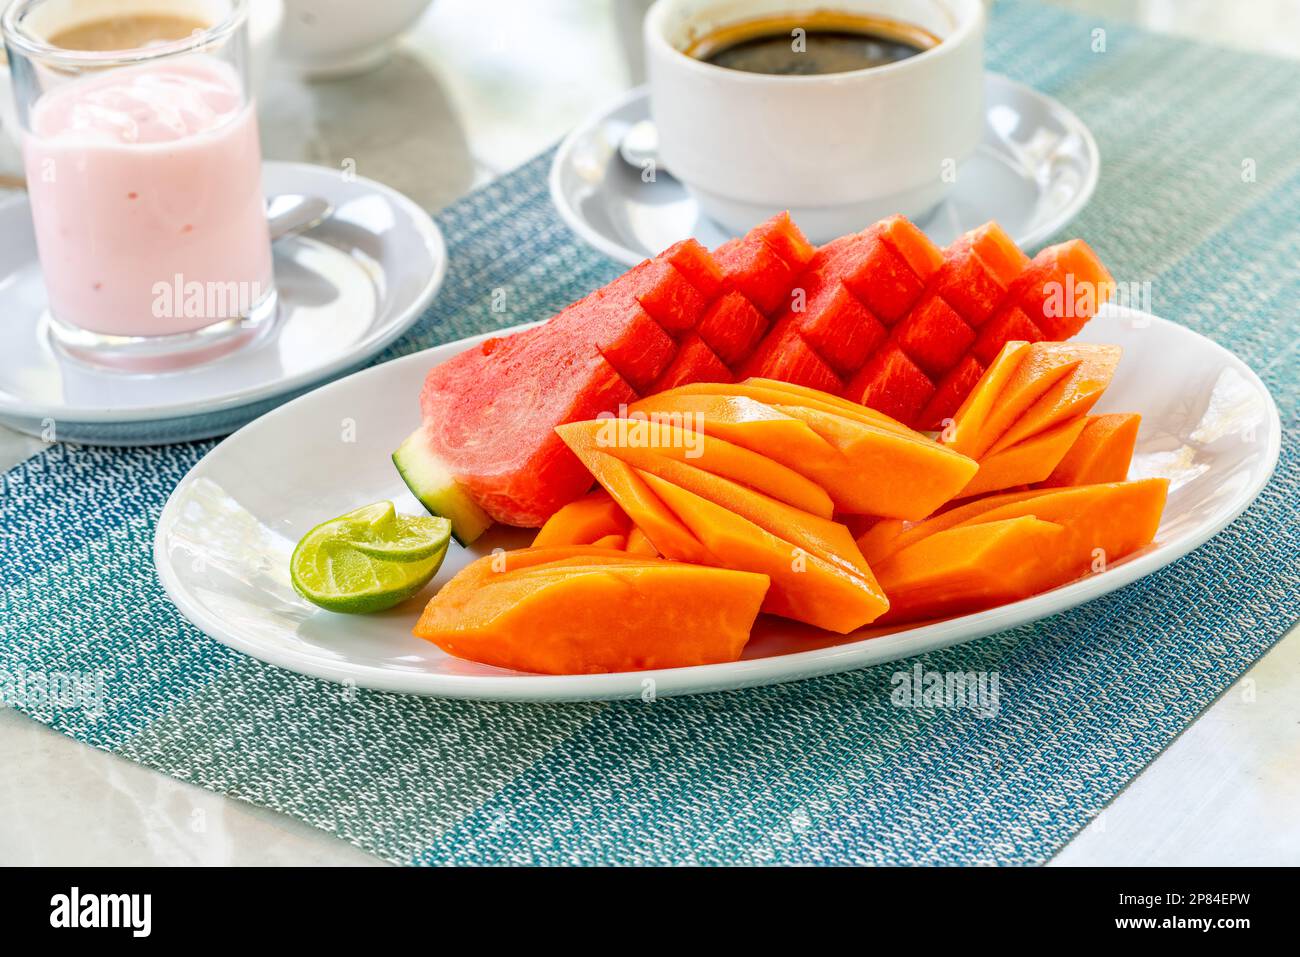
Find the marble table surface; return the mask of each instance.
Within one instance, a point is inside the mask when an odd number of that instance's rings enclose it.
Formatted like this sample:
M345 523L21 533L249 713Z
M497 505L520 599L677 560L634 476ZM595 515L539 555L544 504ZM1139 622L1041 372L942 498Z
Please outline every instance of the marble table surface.
M279 69L261 100L265 156L336 166L352 159L358 172L402 190L427 208L437 209L546 147L592 110L637 80L627 29L639 0L439 0L384 67L358 78L308 84ZM286 864L381 865L381 861L324 832L272 811L214 794L72 741L10 710L0 713L0 864L97 865L189 864L194 865ZM1286 636L1126 788L1116 801L1054 859L1054 864L1300 864L1300 745L1300 627ZM1295 5L1284 0L1254 0L1249 32L1222 0L1060 0L1067 7L1135 20L1151 27L1300 57ZM0 471L40 450L42 442L0 428Z

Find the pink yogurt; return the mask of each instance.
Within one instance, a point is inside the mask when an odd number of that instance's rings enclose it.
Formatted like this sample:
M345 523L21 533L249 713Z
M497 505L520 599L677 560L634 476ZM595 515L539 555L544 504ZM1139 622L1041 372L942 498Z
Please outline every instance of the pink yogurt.
M63 322L97 333L121 336L156 336L187 332L239 315L273 290L272 260L261 183L260 149L254 110L243 96L237 74L222 61L199 55L167 62L109 71L71 82L42 96L33 109L23 150L40 260L53 314Z

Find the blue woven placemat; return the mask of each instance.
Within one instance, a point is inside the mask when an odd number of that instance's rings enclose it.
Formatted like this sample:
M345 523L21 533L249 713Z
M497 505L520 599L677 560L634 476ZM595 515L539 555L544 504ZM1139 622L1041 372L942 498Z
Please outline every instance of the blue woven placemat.
M1151 281L1155 310L1231 347L1261 372L1281 407L1286 435L1278 474L1254 507L1221 535L1168 570L1062 616L918 660L929 670L998 673L1001 695L996 718L965 710L891 707L893 666L764 689L644 703L538 705L463 703L347 689L270 667L209 640L180 617L157 584L151 560L153 525L170 490L212 443L149 449L50 448L4 475L0 567L0 693L26 713L72 737L212 790L284 811L395 862L715 862L1032 863L1047 860L1300 616L1296 316L1300 292L1300 128L1295 100L1300 64L1216 50L1027 4L999 3L989 37L989 65L1064 100L1097 134L1105 162L1099 192L1069 233L1086 236L1122 281ZM547 314L621 271L580 244L560 223L546 196L544 155L441 213L453 263L441 297L413 332L383 358ZM82 705L35 690L66 675L103 677ZM491 311L493 290L508 289L509 313Z

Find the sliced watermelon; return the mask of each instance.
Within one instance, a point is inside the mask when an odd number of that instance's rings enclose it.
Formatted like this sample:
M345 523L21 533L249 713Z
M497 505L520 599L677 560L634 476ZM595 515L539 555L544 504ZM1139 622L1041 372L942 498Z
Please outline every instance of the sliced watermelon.
M807 266L815 253L815 249L791 219L788 212L782 212L754 228L747 235L746 239L760 239L797 272Z
M735 379L730 369L698 334L690 334L682 343L673 362L646 393L653 394L682 385L697 382L731 383Z
M768 321L746 296L736 291L732 291L723 295L713 303L700 321L695 331L720 359L729 366L737 365L750 355L768 326Z
M712 301L721 293L724 281L721 270L713 256L703 245L692 237L679 242L668 248L657 258L671 263L707 300Z
M938 384L934 395L919 416L920 428L938 431L943 428L944 421L954 416L961 404L983 375L986 368L971 355L966 355L944 377Z
M572 337L573 341L590 343L605 357L618 373L639 392L644 391L657 379L673 360L677 349L676 343L639 303L637 299L627 295L601 294L587 297L562 311L550 322L561 336Z
M1047 339L1061 341L1075 335L1109 297L1114 287L1113 279L1092 250L1083 240L1075 239L1042 250L1013 284L1008 294L1009 300L1031 317Z
M714 253L728 286L744 294L765 315L771 315L787 306L791 288L811 257L811 248L799 233L800 243L778 229L770 219L745 236L722 244ZM781 235L784 240L783 247L790 256L805 257L790 263L763 237L764 233Z
M990 222L962 236L945 251L943 265L932 281L932 289L970 326L978 328L992 316L1011 285L1030 262L997 224Z
M665 329L674 333L681 333L694 328L707 307L708 299L671 263L663 259L646 260L606 286L604 290L604 298L608 299L620 296L634 297L650 316Z
M565 422L589 419L635 400L634 389L596 349L554 333L554 326L543 326L505 338L491 339L434 368L427 377L420 400L431 453L494 520L514 525L539 526L551 513L589 488L592 477L554 432L554 427Z
M924 282L928 282L941 266L943 261L943 254L925 234L922 230L901 215L894 215L879 222L873 227L891 248L900 254L913 272Z
M925 279L917 275L899 253L883 239L878 231L869 230L857 236L857 241L845 245L839 252L834 266L847 288L865 304L885 324L892 325L904 317L918 302L925 289Z
M811 288L803 313L790 313L796 327L805 341L840 375L850 376L858 370L888 335L888 329L837 279L818 282L815 293Z
M935 392L935 386L920 368L894 343L889 343L874 355L851 382L844 394L851 399L894 418L910 427L919 420L921 410L928 403Z
M792 317L786 317L775 325L751 358L739 372L738 378L759 377L777 379L839 395L843 388L843 382L830 366L802 338Z
M1029 342L1041 341L1046 337L1043 332L1024 311L1016 307L1010 307L1002 312L982 328L971 351L972 356L986 366L992 362L1007 341L1022 340Z
M976 333L941 297L932 294L926 296L911 313L894 327L893 337L898 346L929 376L938 379L954 367L975 341Z

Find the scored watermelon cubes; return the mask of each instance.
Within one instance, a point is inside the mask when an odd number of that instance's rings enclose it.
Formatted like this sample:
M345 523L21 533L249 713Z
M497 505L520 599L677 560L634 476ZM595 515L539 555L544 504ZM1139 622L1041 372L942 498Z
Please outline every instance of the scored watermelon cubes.
M1078 240L1047 248L1030 260L995 223L985 224L940 251L908 220L895 216L815 250L784 213L710 252L693 239L677 243L532 330L487 342L430 371L421 400L420 467L402 471L451 477L494 520L525 526L537 525L589 487L592 477L554 433L555 426L618 410L620 404L679 385L760 376L810 387L866 404L914 428L939 429L950 418L1007 340L1064 339L1078 331L1113 288L1109 274L1086 244ZM416 492L425 503L449 500Z

